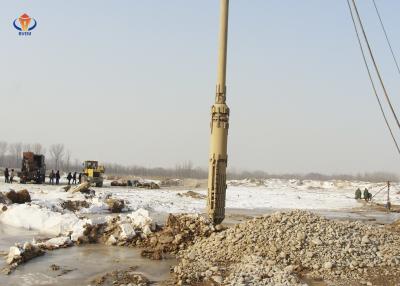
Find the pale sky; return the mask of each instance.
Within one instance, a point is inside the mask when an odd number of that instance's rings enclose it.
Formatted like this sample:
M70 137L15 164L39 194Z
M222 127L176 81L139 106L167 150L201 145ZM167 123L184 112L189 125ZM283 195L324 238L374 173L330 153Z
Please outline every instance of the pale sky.
M0 6L0 141L19 142L63 143L72 152L72 157L151 167L168 167L189 159L197 166L206 167L208 162L210 109L214 99L216 76L219 0L194 0L58 1L54 0L30 1L2 0ZM230 11L227 88L227 102L231 110L229 141L229 167L242 170L262 170L273 173L296 172L351 173L370 171L390 171L399 173L400 160L385 126L371 89L358 47L345 0L251 0L231 0ZM400 110L400 77L396 71L370 0L359 0L359 8L396 110ZM376 0L396 53L400 56L399 16L400 0ZM25 12L39 23L30 37L21 37L12 25L13 20Z

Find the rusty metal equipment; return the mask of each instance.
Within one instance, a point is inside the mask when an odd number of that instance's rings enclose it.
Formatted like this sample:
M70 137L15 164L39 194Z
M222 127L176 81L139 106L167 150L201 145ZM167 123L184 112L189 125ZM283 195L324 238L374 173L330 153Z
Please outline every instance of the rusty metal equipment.
M39 184L44 183L45 181L46 168L45 161L45 155L35 154L32 152L23 152L21 171L17 173L20 178L20 183L24 183L33 182Z

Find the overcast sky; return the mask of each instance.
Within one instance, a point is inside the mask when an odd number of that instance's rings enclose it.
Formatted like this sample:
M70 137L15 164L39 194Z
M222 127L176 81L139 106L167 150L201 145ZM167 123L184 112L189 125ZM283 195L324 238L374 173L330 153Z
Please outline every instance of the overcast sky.
M72 157L147 166L171 166L191 159L196 166L206 167L208 162L210 109L214 99L216 76L219 0L204 0L54 1L27 1L5 0L0 3L0 141L19 142L63 143L72 152ZM399 171L400 161L380 113L363 65L345 0L284 0L231 0L230 11L227 91L227 102L231 109L231 120L229 138L229 166L238 170L262 170L275 173L294 172L354 173L368 171ZM400 110L400 77L396 71L370 0L359 1L359 8L396 109ZM399 16L400 0L377 0L395 51L400 57ZM26 12L39 23L30 37L20 37L12 25L13 20Z

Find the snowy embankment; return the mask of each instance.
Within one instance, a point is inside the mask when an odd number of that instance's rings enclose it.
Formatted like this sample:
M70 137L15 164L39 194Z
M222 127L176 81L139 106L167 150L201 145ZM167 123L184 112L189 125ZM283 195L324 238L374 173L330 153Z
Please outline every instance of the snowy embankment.
M84 194L67 192L58 186L44 185L35 185L5 184L0 182L0 192L6 192L11 188L18 190L26 188L31 195L32 202L28 204L9 206L7 211L0 213L0 222L12 226L38 230L52 236L63 235L74 230L81 230L84 223L95 223L91 220L79 218L87 214L98 214L99 219L103 219L109 212L105 199L109 197L125 201L125 211L130 212L143 208L153 213L199 213L204 212L206 205L206 200L180 195L190 189L169 189L151 190L128 187L114 187L94 188L95 196L88 196ZM354 190L359 187L363 190L366 186L374 195L384 184L342 181L278 180L270 179L268 180L245 180L228 182L226 201L227 208L236 209L275 209L336 210L349 209L362 206L362 204L354 200ZM75 213L62 208L61 204L67 200L74 201L88 201L89 207L81 209ZM392 204L400 204L400 187L397 183L391 187L390 195ZM374 202L386 203L387 193L383 191L374 198ZM207 191L203 189L194 189L194 191L202 195L206 195Z

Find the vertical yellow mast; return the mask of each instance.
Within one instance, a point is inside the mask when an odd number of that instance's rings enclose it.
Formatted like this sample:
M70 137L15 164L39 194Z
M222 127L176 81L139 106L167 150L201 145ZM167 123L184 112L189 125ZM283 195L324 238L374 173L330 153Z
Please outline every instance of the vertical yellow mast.
M214 224L218 224L222 222L225 216L226 177L227 159L227 143L229 123L229 109L226 103L226 74L227 52L228 20L229 0L220 0L221 5L220 16L219 46L218 63L218 71L215 103L211 109L211 138L209 164L208 187L208 195L207 202L208 214Z

